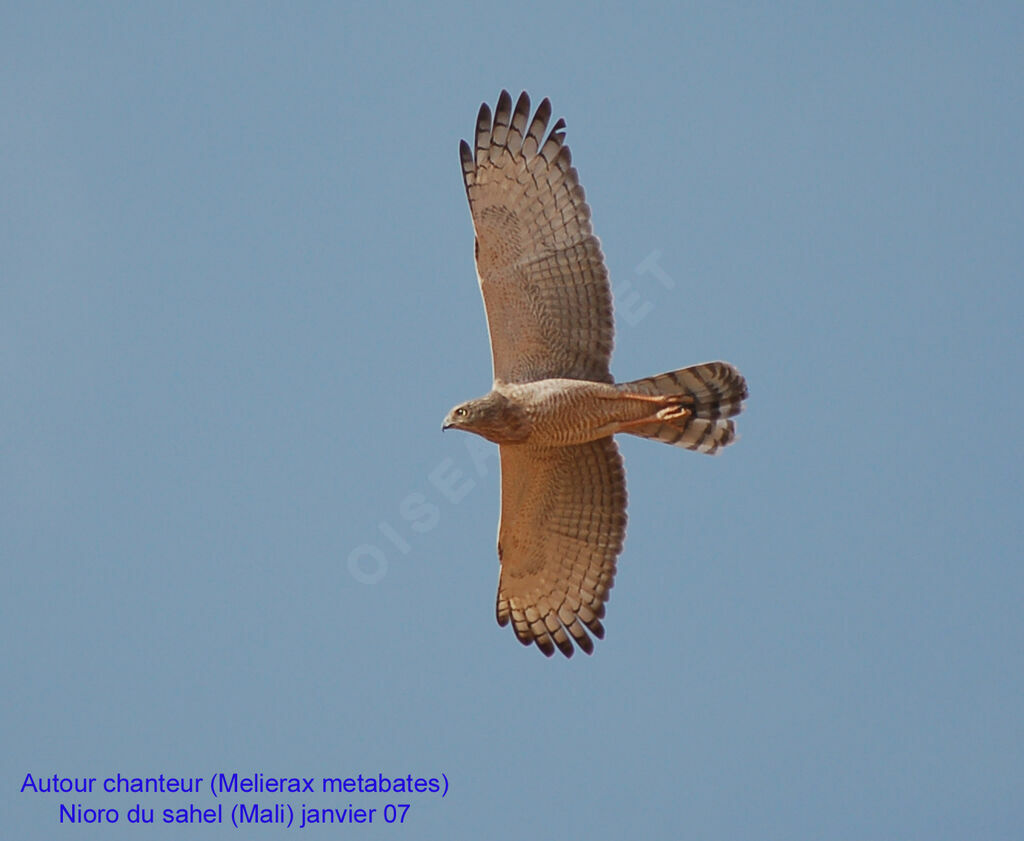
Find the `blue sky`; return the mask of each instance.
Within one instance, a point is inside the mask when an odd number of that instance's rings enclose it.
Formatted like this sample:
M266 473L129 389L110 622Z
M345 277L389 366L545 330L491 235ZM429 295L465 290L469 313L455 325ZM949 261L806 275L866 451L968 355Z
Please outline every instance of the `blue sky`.
M416 795L404 827L306 828L306 834L420 838L1015 839L1024 823L1024 672L1021 399L1024 220L1024 15L1019 4L678 4L646 5L480 4L10 4L0 19L0 539L4 693L2 819L10 838L239 837L234 827L60 827L59 795L18 792L25 777L117 775L448 776L447 796ZM497 462L489 446L439 428L448 408L489 388L490 362L456 146L502 87L551 99L567 130L619 300L614 372L620 381L719 357L738 365L751 385L739 443L714 460L631 437L621 441L629 477L630 525L602 641L593 657L547 660L495 625ZM125 811L137 801L124 794L72 801ZM382 794L313 803L383 808ZM147 807L178 807L182 796L154 795ZM457 501L443 490L461 472Z

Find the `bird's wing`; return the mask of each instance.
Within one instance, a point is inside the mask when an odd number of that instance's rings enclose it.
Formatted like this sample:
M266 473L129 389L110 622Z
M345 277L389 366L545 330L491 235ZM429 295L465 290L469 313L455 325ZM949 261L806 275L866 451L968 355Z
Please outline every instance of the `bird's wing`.
M460 149L462 168L476 236L476 265L488 319L495 380L524 382L557 376L611 383L609 364L613 339L612 303L608 275L598 239L592 233L590 211L564 139L564 121L559 120L547 131L552 108L545 98L530 121L530 98L523 92L513 109L510 95L502 90L493 117L486 103L480 107L474 150L463 140Z
M573 641L589 655L594 645L585 628L600 639L605 634L601 620L615 573L617 557L622 548L626 522L626 490L622 460L611 436L584 444L564 447L536 447L525 444L501 446L501 516L498 545L501 567L497 603L497 622L503 627L511 621L516 636L525 646L534 643L549 657L557 647L567 658L574 652Z

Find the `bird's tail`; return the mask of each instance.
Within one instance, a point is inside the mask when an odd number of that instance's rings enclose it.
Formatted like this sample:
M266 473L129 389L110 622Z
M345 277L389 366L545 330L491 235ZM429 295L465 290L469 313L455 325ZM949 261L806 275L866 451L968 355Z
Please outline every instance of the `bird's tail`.
M621 391L648 396L679 397L678 403L669 400L669 411L662 413L663 418L653 422L631 424L622 431L708 454L713 454L736 439L735 425L731 418L740 413L748 393L745 380L736 368L726 362L709 362L635 381L616 385ZM671 411L676 406L680 411Z

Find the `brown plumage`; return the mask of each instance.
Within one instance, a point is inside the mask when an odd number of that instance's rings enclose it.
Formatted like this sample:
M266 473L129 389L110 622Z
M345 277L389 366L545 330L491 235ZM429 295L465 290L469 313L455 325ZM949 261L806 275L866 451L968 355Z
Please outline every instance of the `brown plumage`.
M498 545L501 566L496 615L501 626L511 622L517 638L551 656L557 647L568 658L577 646L590 654L594 646L589 634L603 638L603 618L625 532L626 491L622 461L612 435L624 431L705 453L714 453L735 439L734 417L748 394L743 376L727 362L713 362L617 385L609 372L613 333L611 291L600 245L591 228L590 212L565 140L563 120L548 128L552 108L545 98L530 120L530 100L524 92L513 107L510 95L502 90L493 117L486 103L480 107L474 149L463 140L459 154L476 236L476 265L489 326L495 384L489 394L453 408L443 426L474 432L500 445L502 498Z

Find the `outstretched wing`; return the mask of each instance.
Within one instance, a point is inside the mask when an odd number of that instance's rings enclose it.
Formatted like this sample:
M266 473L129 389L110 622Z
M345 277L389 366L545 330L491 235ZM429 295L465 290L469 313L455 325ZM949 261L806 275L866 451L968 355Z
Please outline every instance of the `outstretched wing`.
M478 116L474 150L463 140L460 149L462 168L476 235L476 264L488 320L495 380L519 383L557 376L611 383L609 365L613 339L611 293L599 241L592 233L590 211L564 139L564 121L559 120L547 131L552 107L544 98L530 122L530 98L522 92L513 110L510 94L502 90L492 119L489 107L483 103Z
M574 652L573 641L589 655L594 648L586 629L600 639L605 635L601 620L614 578L616 561L622 547L626 523L626 494L623 464L614 440L608 437L581 445L562 447L534 447L526 444L501 446L501 515L498 550L501 567L497 603L497 622L503 627L511 620L516 636L525 646L534 643L549 657L557 646L567 658Z

